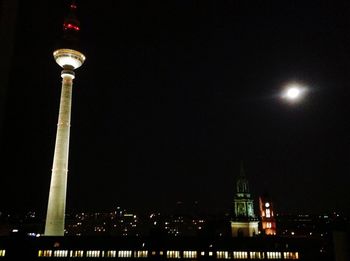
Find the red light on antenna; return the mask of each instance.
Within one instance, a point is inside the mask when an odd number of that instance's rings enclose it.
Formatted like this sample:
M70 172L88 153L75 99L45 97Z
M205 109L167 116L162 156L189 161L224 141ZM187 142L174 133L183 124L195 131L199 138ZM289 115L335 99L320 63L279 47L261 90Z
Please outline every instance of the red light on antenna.
M64 23L64 30L71 29L76 30L74 31L79 31L80 30L79 26L69 23Z

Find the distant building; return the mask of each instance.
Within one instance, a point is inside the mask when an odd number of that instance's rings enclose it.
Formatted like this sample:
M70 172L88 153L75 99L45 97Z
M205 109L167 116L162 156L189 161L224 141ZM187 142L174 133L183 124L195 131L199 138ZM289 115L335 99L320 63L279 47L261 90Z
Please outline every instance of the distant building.
M65 234L68 236L89 236L93 235L98 236L139 236L139 219L136 214L128 213L124 210L122 210L118 207L116 211L109 212L89 213L77 213L71 216L67 220L67 224Z
M103 259L110 260L215 260L250 260L254 259L265 260L331 260L325 254L319 251L319 241L315 239L267 237L223 238L193 237L116 237L71 237L67 236L63 237L0 237L0 259L7 260L23 259L28 260L99 260Z
M236 193L234 199L234 216L231 222L231 229L233 237L250 237L254 236L258 234L258 220L254 212L254 202L251 196L249 189L249 184L244 171L243 165L242 164L239 176L236 182Z
M268 235L276 235L276 222L273 204L272 202L267 195L263 196L259 196L259 203L260 219L261 219L260 223L260 227L263 234Z

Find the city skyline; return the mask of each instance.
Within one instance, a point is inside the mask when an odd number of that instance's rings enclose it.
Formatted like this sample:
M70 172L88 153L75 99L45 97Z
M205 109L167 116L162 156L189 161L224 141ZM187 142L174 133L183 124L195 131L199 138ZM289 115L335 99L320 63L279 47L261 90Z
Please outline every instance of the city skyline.
M77 1L79 18L81 22L82 51L88 58L74 83L67 197L67 212L74 210L105 210L121 205L136 211L169 210L171 205L177 202L200 202L202 210L208 212L224 212L232 209L236 180L243 162L257 209L257 198L266 192L271 196L277 213L290 212L304 212L315 213L339 211L349 214L348 179L350 154L349 125L346 114L349 110L349 34L350 22L347 17L350 7L345 1L336 4L286 3L248 6L242 2L199 3L184 1L169 3L143 3L136 6L130 3L107 1L102 5L93 1ZM18 2L14 47L10 77L5 99L6 105L2 121L4 131L1 139L3 159L3 187L0 204L1 209L33 209L46 210L57 119L60 88L58 68L52 58L52 53L61 35L63 21L69 1L39 1L32 3ZM299 104L290 104L280 99L280 93L287 83L298 82L310 90Z

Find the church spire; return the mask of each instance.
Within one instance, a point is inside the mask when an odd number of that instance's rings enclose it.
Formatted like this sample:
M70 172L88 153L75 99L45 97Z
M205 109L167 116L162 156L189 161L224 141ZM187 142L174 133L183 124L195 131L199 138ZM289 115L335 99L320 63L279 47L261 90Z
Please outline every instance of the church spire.
M245 172L243 160L241 160L240 171L240 175L238 176L242 177L245 177Z
M234 198L234 214L233 219L231 222L232 234L234 237L239 236L252 236L258 234L258 221L255 215L254 210L254 202L249 191L249 185L248 180L246 176L242 160L241 162L240 171L237 178L236 183L236 192Z
M240 172L238 176L237 182L236 185L236 192L239 193L243 193L248 194L248 197L250 197L249 190L249 183L245 173L244 164L243 166L243 161L241 161Z

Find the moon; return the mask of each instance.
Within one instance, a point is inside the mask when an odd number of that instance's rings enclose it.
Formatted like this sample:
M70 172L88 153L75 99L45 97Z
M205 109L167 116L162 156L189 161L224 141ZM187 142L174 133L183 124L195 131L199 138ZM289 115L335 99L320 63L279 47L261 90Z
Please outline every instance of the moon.
M290 102L297 102L301 100L304 96L306 91L306 88L298 84L289 84L291 85L287 85L282 93L282 98Z

